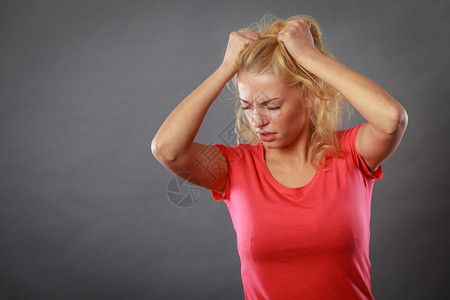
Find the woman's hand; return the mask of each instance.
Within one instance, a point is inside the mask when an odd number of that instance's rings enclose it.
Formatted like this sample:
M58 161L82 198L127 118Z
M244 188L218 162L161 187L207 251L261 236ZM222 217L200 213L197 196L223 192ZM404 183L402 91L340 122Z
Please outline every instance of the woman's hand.
M260 37L258 32L232 32L229 37L228 43L225 54L224 59L222 63L222 66L232 71L234 76L237 71L237 59L240 52L251 43Z
M306 19L290 20L278 35L278 41L284 43L285 47L296 63L328 84L341 93L346 100L355 108L368 123L362 126L356 137L355 146L357 152L364 160L369 169L373 172L395 151L399 144L407 127L408 117L405 109L391 96L385 90L369 79L335 60L331 57L322 53L315 47L309 24Z
M315 46L313 37L310 30L310 26L306 19L290 20L287 25L279 32L278 37L278 41L283 43L291 56L299 65L302 65L302 62L308 57L318 51Z

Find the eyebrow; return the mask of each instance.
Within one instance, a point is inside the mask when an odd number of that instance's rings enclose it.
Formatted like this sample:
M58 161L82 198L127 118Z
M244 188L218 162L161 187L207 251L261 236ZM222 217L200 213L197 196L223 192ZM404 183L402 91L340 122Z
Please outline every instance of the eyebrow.
M265 104L272 101L279 99L279 97L277 97L275 98L269 99L262 102L261 103L261 104ZM239 100L248 104L248 101L247 101L243 99L239 98Z

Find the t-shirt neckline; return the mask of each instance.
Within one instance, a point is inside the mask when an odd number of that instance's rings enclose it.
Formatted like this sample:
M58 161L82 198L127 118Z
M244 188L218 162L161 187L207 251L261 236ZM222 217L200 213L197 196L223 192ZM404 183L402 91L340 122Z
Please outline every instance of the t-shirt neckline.
M306 184L302 186L293 188L287 187L278 182L272 175L269 170L266 163L264 155L264 148L261 142L257 144L258 150L258 160L261 167L266 177L271 184L279 191L286 193L293 194L303 192L310 189L314 184L318 177L321 171L317 169L312 179Z

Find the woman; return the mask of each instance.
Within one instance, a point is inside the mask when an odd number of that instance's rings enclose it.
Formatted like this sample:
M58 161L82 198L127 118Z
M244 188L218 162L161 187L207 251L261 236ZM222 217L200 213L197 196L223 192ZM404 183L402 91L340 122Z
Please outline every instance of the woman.
M377 84L336 61L323 45L318 24L312 17L303 15L284 20L277 20L268 26L252 27L231 33L223 62L217 70L175 108L163 124L152 141L152 153L170 171L194 183L211 190L215 199L226 201L237 236L237 244L241 262L241 275L246 299L374 299L371 291L369 250L370 208L373 182L382 177L381 163L393 153L399 144L407 126L407 114L403 107ZM234 77L242 109L238 112L236 126L239 142L247 141L231 148L219 144L205 145L193 141L209 107L224 87ZM340 106L344 97L368 122L346 130L338 130Z

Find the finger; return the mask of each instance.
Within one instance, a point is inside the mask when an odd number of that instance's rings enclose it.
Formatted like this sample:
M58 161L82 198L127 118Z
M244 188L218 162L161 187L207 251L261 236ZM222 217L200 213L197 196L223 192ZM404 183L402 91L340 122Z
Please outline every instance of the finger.
M309 21L305 19L301 19L299 21L301 22L298 22L304 25L309 27L307 28L311 28L311 25Z
M243 44L244 46L248 46L249 44L254 42L255 41L259 38L259 33L252 33L247 35L246 35L243 40Z
M277 40L280 42L285 42L288 37L289 30L290 29L284 28L278 33L277 38Z
M283 30L279 32L277 36L277 40L280 42L284 42L284 34Z
M253 32L249 34L246 36L246 37L251 40L255 40L259 38L259 32Z

